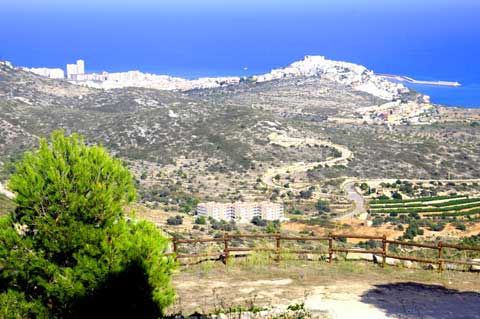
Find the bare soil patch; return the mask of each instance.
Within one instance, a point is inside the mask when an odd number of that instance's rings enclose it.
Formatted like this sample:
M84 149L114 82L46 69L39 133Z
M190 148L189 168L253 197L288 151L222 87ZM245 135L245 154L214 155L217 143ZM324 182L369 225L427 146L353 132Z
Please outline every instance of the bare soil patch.
M248 260L236 261L227 266L220 263L206 263L184 268L174 276L174 284L178 295L177 302L168 310L172 313L192 313L196 311L206 313L235 306L249 306L253 304L260 307L285 306L303 302L314 315L327 313L334 318L480 318L478 308L480 304L480 287L478 274L453 272L438 273L433 271L404 269L395 267L387 267L383 269L376 265L360 262L338 262L329 265L323 262L291 261L278 264L273 263L255 264ZM435 314L435 317L426 317L421 314ZM454 307L457 300L462 307ZM452 316L453 308L457 312Z

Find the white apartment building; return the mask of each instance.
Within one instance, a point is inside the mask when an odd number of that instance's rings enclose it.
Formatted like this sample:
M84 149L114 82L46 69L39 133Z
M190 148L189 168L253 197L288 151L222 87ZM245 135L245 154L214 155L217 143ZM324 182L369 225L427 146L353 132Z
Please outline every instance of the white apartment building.
M145 80L145 79L147 75L139 71L128 71L126 72L121 72L109 73L108 76L108 80L111 81L121 82L130 81L136 81Z
M77 74L76 76L76 80L79 81L96 81L100 82L107 81L108 79L109 74L107 72L103 72L101 73L94 73L86 74L88 73L81 74Z
M64 72L62 69L56 68L22 68L25 70L34 73L38 75L55 79L62 79L65 77Z
M66 68L67 72L67 78L70 79L76 79L77 71L77 65L75 64L67 64Z
M265 220L285 220L283 205L269 202L261 202L257 203L253 202L220 203L214 202L208 202L206 203L199 203L197 206L197 214L200 216L211 217L218 220L234 221L238 223L248 223L255 217L259 217Z
M77 59L76 64L67 64L66 68L67 70L67 79L77 80L78 76L81 75L85 74L85 64L84 60L78 60Z
M85 74L85 64L84 60L80 60L82 59L76 61L77 71L76 69L78 75L79 74Z

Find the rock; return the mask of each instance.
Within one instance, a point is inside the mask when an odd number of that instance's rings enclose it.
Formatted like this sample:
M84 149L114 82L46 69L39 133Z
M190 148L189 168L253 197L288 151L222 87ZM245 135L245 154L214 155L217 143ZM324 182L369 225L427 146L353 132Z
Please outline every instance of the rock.
M305 254L301 254L297 257L301 260L306 260L311 261L315 260L315 256L313 254L303 253Z
M347 252L346 259L349 260L361 260L372 261L373 263L374 259L373 254L363 253L353 253L349 252L348 254Z
M385 264L395 266L399 265L401 262L400 260L392 258L388 258L387 256L385 263ZM383 263L383 256L379 255L374 255L373 258L375 263Z
M408 261L406 260L402 262L403 267L410 269L414 267L414 263L412 261Z
M244 319L252 319L254 318L254 314L251 312L242 312L239 317L239 318Z
M368 220L366 220L368 217L368 213L362 213L358 215L358 217L360 220L364 220L365 222L363 223L367 226L372 226L372 221Z
M479 265L471 265L470 270L470 271L479 272L480 272L480 263L480 259L472 259L471 262L475 262L479 264Z
M444 263L444 269L447 270L457 270L459 269L459 265L455 264L448 263Z
M321 255L320 258L322 260L326 260L328 263L329 258L329 254L323 254L325 255ZM336 260L338 259L336 254L334 254L336 253L332 254L332 260Z
M438 264L427 264L423 266L423 269L428 270L434 270L438 269Z
M388 258L387 256L386 260L386 264L391 265L399 265L401 261L397 259L392 258Z

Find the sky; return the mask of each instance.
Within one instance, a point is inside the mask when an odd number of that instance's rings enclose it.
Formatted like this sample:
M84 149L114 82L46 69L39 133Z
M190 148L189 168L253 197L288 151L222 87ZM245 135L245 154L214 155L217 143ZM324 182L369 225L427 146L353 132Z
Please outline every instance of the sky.
M143 71L191 77L266 72L275 67L284 66L307 55L324 55L328 58L359 63L383 73L396 73L427 78L437 78L475 82L477 75L471 75L471 65L480 54L480 24L477 16L480 11L480 0L338 0L334 1L318 0L179 0L173 1L151 0L124 1L118 0L70 0L66 1L44 0L0 0L3 12L0 21L0 58L24 66L62 67L78 58L84 58L88 72L139 69Z

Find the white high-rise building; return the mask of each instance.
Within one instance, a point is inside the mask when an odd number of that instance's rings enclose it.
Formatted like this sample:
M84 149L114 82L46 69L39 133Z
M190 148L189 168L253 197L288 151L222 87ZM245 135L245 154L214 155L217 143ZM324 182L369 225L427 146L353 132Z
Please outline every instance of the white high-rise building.
M77 64L67 64L67 78L70 79L76 79L76 75L78 74L77 68Z
M76 61L76 64L67 64L67 78L70 79L74 80L78 80L82 77L78 76L81 75L85 74L85 61L80 59Z
M84 60L79 59L79 60L76 61L77 69L77 74L85 74L85 64Z

